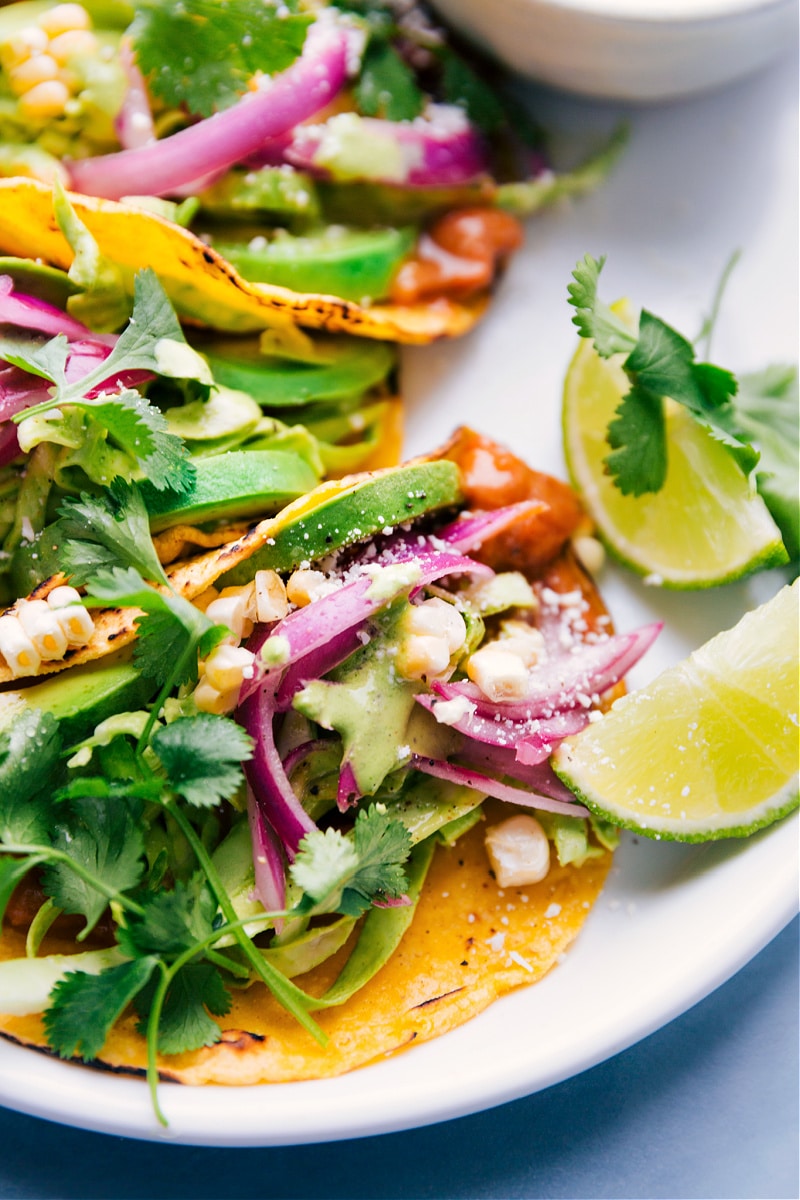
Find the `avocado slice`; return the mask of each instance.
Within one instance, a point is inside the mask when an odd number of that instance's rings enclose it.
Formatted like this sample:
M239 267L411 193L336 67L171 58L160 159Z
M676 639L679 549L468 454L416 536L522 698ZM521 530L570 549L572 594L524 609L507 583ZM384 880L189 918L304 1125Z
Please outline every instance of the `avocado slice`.
M393 346L383 342L354 339L331 339L325 343L325 360L317 362L292 361L262 354L256 341L231 338L198 339L197 345L207 359L215 380L219 385L246 393L265 408L301 407L312 401L332 401L366 392L380 383L389 375L396 363L396 352Z
M297 292L320 293L358 302L365 298L378 299L386 297L397 269L412 251L417 233L411 228L359 230L336 228L305 236L279 235L270 241L232 242L214 242L214 248L230 262L246 280L285 287Z
M32 685L17 690L0 692L0 730L9 727L25 708L35 708L52 714L59 722L64 744L69 746L88 736L100 722L117 713L139 709L145 706L155 690L154 684L139 674L132 665L130 650L123 650L101 660L77 666Z
M196 474L193 489L183 494L157 490L147 480L140 485L149 515L152 532L157 532L177 523L197 524L215 520L259 516L278 510L289 501L306 493L316 486L319 479L308 463L297 455L278 451L233 451L223 455L195 460Z
M399 525L432 511L456 505L462 498L459 470L455 464L445 460L403 466L376 473L351 485L322 484L301 508L290 506L282 523L282 513L268 544L222 577L219 587L247 583L258 569L271 569L284 572L298 567L301 563L315 561L347 545L366 540L388 527Z

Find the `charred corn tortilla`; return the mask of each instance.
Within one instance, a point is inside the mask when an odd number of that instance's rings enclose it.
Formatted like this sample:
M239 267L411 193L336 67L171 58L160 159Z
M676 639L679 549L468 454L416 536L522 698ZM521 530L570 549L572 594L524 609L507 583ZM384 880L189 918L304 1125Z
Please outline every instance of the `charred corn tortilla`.
M512 989L539 981L558 961L579 932L603 886L612 859L608 852L589 860L581 867L559 865L552 854L550 871L541 883L502 889L495 881L484 846L485 830L519 810L496 801L485 802L482 820L451 847L438 845L412 921L394 954L375 976L341 1007L321 1009L314 1015L329 1041L321 1048L259 983L234 993L231 1011L219 1021L221 1041L195 1052L160 1059L162 1077L182 1083L243 1085L320 1078L341 1074L460 1026ZM528 524L516 540L498 538L494 553L485 548L497 569L506 569L511 561L534 581L534 587L584 595L589 630L608 617L596 587L564 546L581 514L558 500L563 484L531 470L501 447L465 428L429 458L449 458L459 465L467 504L488 508L549 492L552 506L541 505L539 530ZM169 568L170 581L187 599L197 596L232 566L249 558L289 517L312 511L320 497L333 496L367 477L363 475L327 483L230 542ZM96 1064L115 1071L144 1073L147 1063L146 1039L136 1032L137 1017L130 1011L115 1025ZM135 611L109 610L98 614L93 642L74 653L72 664L101 656L135 637ZM296 981L308 995L322 996L337 979L357 938L358 928L339 952ZM0 1016L0 1034L35 1049L48 1050L41 1016ZM10 927L0 939L0 961L25 954L25 933ZM48 935L39 953L75 953L75 941ZM541 564L537 548L548 537L561 548ZM481 466L489 454L497 469L488 473ZM42 585L41 594L61 580L57 578Z
M71 206L99 244L103 254L129 274L131 291L134 272L153 265L180 318L227 332L252 332L292 323L311 329L407 343L425 343L466 333L481 316L489 300L486 294L463 300L441 299L409 305L376 304L368 307L327 295L295 293L285 288L245 281L228 262L191 232L141 207L68 193ZM72 265L73 253L56 220L51 188L34 180L16 178L0 180L0 253L39 260L66 271Z
M231 1012L219 1022L223 1040L203 1050L159 1060L162 1077L186 1084L248 1085L335 1076L458 1027L512 989L541 980L574 940L600 892L611 863L611 854L590 860L582 868L553 866L544 882L519 888L500 889L491 874L483 845L486 827L509 816L510 808L491 801L485 806L486 818L451 847L438 846L412 924L388 964L344 1006L315 1014L330 1041L323 1049L286 1013L260 984L234 995ZM146 1065L146 1040L135 1032L136 1016L128 1014L115 1026L96 1065L117 1071L144 1072ZM41 1018L0 1016L0 1034L37 1049L47 1048ZM332 983L350 949L349 943L338 955L296 981L310 994L321 994ZM0 960L24 955L24 935L9 929L0 940ZM74 944L47 938L41 953L74 952Z

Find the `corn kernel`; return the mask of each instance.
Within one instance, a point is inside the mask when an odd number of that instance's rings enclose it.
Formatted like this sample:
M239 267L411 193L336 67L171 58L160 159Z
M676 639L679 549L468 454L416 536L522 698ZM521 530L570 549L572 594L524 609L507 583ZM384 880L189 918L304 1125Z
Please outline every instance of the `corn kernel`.
M9 83L14 93L18 96L24 95L41 83L55 81L58 75L58 64L49 54L41 53L33 56L18 65L8 72Z
M514 701L523 699L527 693L529 681L528 670L520 657L500 649L499 642L481 648L467 659L466 668L468 676L492 702Z
M246 604L240 589L236 589L236 595L221 595L206 607L206 616L215 624L220 624L228 627L238 642L252 631L252 622L246 617Z
M221 692L210 683L207 678L202 678L193 692L193 699L198 710L217 715L222 715L234 710L238 701L239 687L235 688L229 691Z
M329 580L321 571L298 569L290 577L286 586L287 596L290 602L298 607L304 607L336 589L338 585Z
M548 840L540 823L532 816L521 814L510 818L488 829L485 838L485 846L499 886L503 888L523 886L539 882L545 878L549 870L550 860L550 849Z
M466 638L466 626L461 613L451 604L441 598L431 598L417 605L412 605L407 611L404 618L404 627L410 634L443 638L447 645L450 656L462 647Z
M18 677L35 674L40 666L41 659L32 642L25 633L21 623L16 616L11 614L0 617L0 652L4 657L13 676Z
M20 604L18 608L18 618L26 635L30 638L42 660L57 660L63 657L67 649L67 638L58 619L57 613L51 608L45 600L30 600Z
M432 678L442 674L448 669L450 662L450 652L446 640L442 637L428 635L408 634L400 645L395 662L397 673L405 679L415 679Z
M277 572L270 570L261 570L256 572L254 580L256 601L256 617L259 622L265 623L281 619L287 615L288 609L288 600L286 587Z
M220 692L224 692L240 688L244 679L253 677L255 657L253 653L244 647L222 644L217 647L205 662L205 676L209 683Z
M82 5L75 3L65 3L56 5L42 14L38 19L38 26L51 38L55 38L65 32L73 30L88 30L91 25L91 19L88 12Z
M54 610L55 615L65 635L70 646L86 645L90 640L94 632L94 622L90 612L81 604L67 604Z
M98 45L96 36L90 31L75 29L66 31L51 40L48 47L48 53L61 65L66 64L70 59L78 57L90 57L96 54Z
M48 43L47 35L37 26L29 26L21 29L10 36L0 47L0 61L5 69L9 71L20 64L28 60L31 56L41 54L47 49Z
M514 654L521 659L525 666L530 668L538 662L545 652L545 645L544 638L540 630L521 621L509 621L503 623L501 634L496 646L505 652Z
M54 609L62 608L67 605L76 604L80 604L80 594L74 587L67 585L61 585L56 587L48 593L46 601L49 606Z
M581 563L590 574L595 575L601 570L605 562L605 550L602 544L597 538L586 535L574 537L571 542L572 549Z
M18 103L20 111L28 118L43 119L62 115L69 99L69 92L65 84L60 80L48 80L33 87L20 98Z

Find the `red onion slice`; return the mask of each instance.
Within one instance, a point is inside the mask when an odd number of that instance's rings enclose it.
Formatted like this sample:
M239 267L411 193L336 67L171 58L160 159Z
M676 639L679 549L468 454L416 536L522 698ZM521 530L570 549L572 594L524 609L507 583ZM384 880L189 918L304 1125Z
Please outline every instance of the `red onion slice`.
M269 822L283 844L291 860L295 857L301 838L316 827L297 799L280 758L274 739L274 722L275 714L273 689L268 681L239 707L236 717L254 740L254 757L244 764L245 772L262 814Z
M63 334L70 340L92 337L91 331L84 325L49 303L28 295L15 292L13 277L3 274L0 278L0 324L7 324L33 330L53 336Z
M264 142L307 120L332 100L343 85L347 72L347 34L331 21L319 19L309 28L302 54L291 66L227 109L155 143L108 155L75 161L68 165L72 188L85 194L114 199L137 194L166 195L215 171L231 166L257 151Z
M519 720L506 716L499 719L485 715L475 709L467 712L455 722L446 722L454 730L477 742L515 752L519 761L531 765L544 761L558 742L565 737L578 732L588 721L588 715L584 710L575 708L546 718L536 717ZM453 699L448 693L452 685L436 680L431 683L432 691L444 700ZM417 702L435 715L436 697L423 693L414 697Z
M472 788L485 794L521 806L573 817L587 817L589 811L579 804L566 802L501 783L487 776L472 770L452 764L446 761L414 756L411 765L419 771L458 785Z
M573 793L558 779L547 761L533 766L520 764L512 749L492 746L466 739L455 756L485 771L515 779L533 791L567 803L574 801Z
M247 791L248 818L252 837L256 896L267 912L282 910L285 906L285 872L283 858L273 830L262 812L261 807L252 789L248 786Z
M547 717L579 705L588 709L592 698L619 682L650 646L663 626L663 622L655 622L630 633L614 635L594 643L581 643L572 651L546 661L532 673L529 695L522 701L497 703L490 701L475 684L464 682L437 684L436 691L446 699L463 696L472 702L479 714L501 721L507 718L517 722L539 717Z
M123 150L135 150L156 140L156 133L145 80L135 60L132 45L125 38L120 46L119 61L127 80L127 89L120 109L115 121L115 131Z
M0 467L4 467L14 460L21 453L18 441L16 426L10 423L4 425L0 425Z

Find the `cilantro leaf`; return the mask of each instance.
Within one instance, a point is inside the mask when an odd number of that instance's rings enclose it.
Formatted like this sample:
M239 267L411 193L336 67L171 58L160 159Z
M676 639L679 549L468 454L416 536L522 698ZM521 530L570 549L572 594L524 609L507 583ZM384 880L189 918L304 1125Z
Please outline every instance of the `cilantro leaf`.
M104 797L85 797L70 801L70 811L56 829L52 845L108 891L102 891L82 874L77 874L65 860L54 860L47 865L44 876L44 889L65 912L83 915L86 919L85 936L95 925L109 903L108 892L119 893L135 887L143 875L144 840L142 830L129 805Z
M214 1044L220 1040L221 1030L207 1013L224 1016L231 1007L231 998L218 969L210 963L189 963L180 969L170 982L160 1015L158 1031L158 1051L167 1055L187 1052ZM152 983L136 998L136 1008L142 1019L137 1026L139 1033L146 1034L148 1017L152 1003L154 988Z
M128 1005L149 981L159 961L154 956L120 964L95 976L81 971L72 972L55 986L51 994L51 1003L43 1017L48 1043L62 1058L78 1056L87 1061L94 1059L101 1051L110 1030Z
M402 896L408 883L402 866L411 852L411 839L403 823L372 805L358 814L351 837L333 829L311 831L302 839L297 856L290 869L291 880L305 893L315 912L338 911L356 917L367 909L375 898L396 898Z
M507 124L506 113L494 90L474 71L463 58L447 46L437 51L443 63L441 86L445 101L463 108L470 121L486 134L496 133Z
M18 844L46 844L49 839L49 802L43 793L51 784L60 757L61 739L56 719L50 714L28 706L15 719L9 728L0 732L0 841Z
M629 351L621 367L631 383L631 391L625 396L609 426L607 436L612 452L604 462L617 487L625 494L639 495L660 490L667 475L667 444L663 398L667 398L685 407L729 452L746 475L758 463L758 452L738 430L732 399L738 386L732 373L708 363L696 363L694 345L660 319L644 309L641 313L637 337L613 311L598 299L597 286L604 259L594 260L588 255L576 266L568 292L577 314L572 318L582 336L593 340L597 352L602 358Z
M170 786L190 803L199 807L210 807L233 795L243 782L242 762L252 757L253 741L240 726L228 718L209 714L200 714L193 717L183 717L156 731L151 740L151 745L166 771Z
M290 66L301 52L311 16L287 13L260 0L182 0L181 5L165 5L162 0L136 0L134 20L129 31L136 50L138 65L146 77L153 93L168 104L178 107L185 105L192 114L206 116L231 105L246 91L249 81L257 71L272 75Z
M416 82L414 74L397 52L386 40L374 36L369 42L362 61L361 71L353 91L358 109L363 115L395 121L413 120L422 113L425 103L425 97Z
M179 493L189 490L195 477L194 466L189 462L188 452L180 438L169 431L167 420L159 410L134 389L125 388L113 395L104 393L80 402L88 420L101 426L107 435L125 452L131 463L132 472L137 469L159 490L170 489Z
M63 566L76 583L84 583L99 570L115 567L133 567L146 578L168 584L151 539L148 514L139 489L117 477L105 493L97 497L83 494L77 499L68 499L60 506L60 518L52 529L56 538L63 540Z
M657 492L664 484L667 466L666 429L661 397L639 386L632 388L624 397L608 427L607 440L613 451L604 459L606 468L623 494L640 495L647 492Z
M146 268L135 275L133 310L129 321L119 336L109 356L83 378L68 386L61 400L67 402L83 396L118 374L135 370L151 371L171 378L195 380L210 387L214 381L205 360L186 342L174 309L153 268Z
M45 342L25 334L11 333L0 338L0 358L6 362L57 385L66 383L65 369L69 348L69 343L65 335L59 334Z
M196 669L193 651L206 645L217 629L199 609L178 595L166 595L147 585L135 568L114 567L97 571L90 580L91 593L83 599L87 607L104 607L108 605L141 608L146 615L137 621L137 638L134 650L134 664L143 675L161 682L171 678L176 686L192 678Z
M569 301L576 310L571 322L577 326L581 336L593 340L597 353L602 357L609 357L618 353L630 352L636 345L636 337L620 318L607 306L600 301L597 292L599 276L605 261L605 255L597 261L587 254L576 266L573 272L573 282L568 287Z
M154 954L167 958L174 958L213 933L213 920L218 906L202 874L198 874L187 884L177 883L172 891L160 891L147 896L141 902L143 914L127 913L125 924L118 928L118 940L123 953L136 957Z
M780 529L787 551L793 561L800 557L800 511L798 507L798 463L800 459L800 434L798 414L798 368L791 366L774 366L756 374L745 375L740 378L740 387L734 404L736 421L743 434L759 449L760 455L756 476L758 489Z

